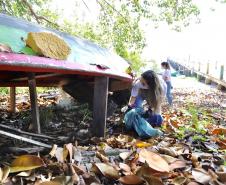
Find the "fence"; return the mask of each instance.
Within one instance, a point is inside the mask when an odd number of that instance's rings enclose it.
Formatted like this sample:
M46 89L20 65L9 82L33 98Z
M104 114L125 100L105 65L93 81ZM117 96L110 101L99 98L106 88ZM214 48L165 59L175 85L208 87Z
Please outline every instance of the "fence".
M170 65L171 63L172 67L179 71L181 73L185 75L194 75L200 80L204 79L206 84L211 84L209 83L214 82L218 84L218 88L223 89L221 88L226 87L226 67L224 63L217 62L207 62L187 61L177 61L177 62L170 60Z

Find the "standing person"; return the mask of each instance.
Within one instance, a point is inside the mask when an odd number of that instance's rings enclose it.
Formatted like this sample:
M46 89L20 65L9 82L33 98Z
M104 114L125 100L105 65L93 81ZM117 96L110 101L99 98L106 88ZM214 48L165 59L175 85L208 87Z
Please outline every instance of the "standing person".
M161 115L161 103L165 95L166 90L166 86L164 81L160 79L154 71L148 70L141 75L141 77L134 82L131 92L131 96L128 104L129 110L126 114L124 119L126 126L127 130L135 130L140 137L146 138L163 134L157 129L155 129L151 126L161 126L163 119ZM148 109L149 110L145 111L144 110L142 105L145 99L147 103Z
M167 86L167 90L166 94L169 105L172 105L172 100L173 100L171 92L172 86L171 77L171 73L170 66L168 62L163 62L162 61L161 66L164 70L163 74L162 72L162 77L164 81L165 81Z

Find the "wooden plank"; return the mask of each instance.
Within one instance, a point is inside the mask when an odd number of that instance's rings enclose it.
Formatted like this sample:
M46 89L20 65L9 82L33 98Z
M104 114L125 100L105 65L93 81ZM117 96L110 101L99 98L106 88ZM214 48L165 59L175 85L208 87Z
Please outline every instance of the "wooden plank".
M209 74L210 70L209 72L210 64L209 62L207 63L206 74L209 75Z
M201 76L203 79L203 77L208 78L212 81L225 87L226 87L226 82L216 78L209 75L203 74L205 73L199 72L197 70L196 74L197 72L197 75Z
M15 113L16 111L16 87L14 86L15 87L10 87L10 111L11 113Z
M43 79L45 80L36 81L36 87L58 87L60 82L61 81L57 80L48 81L48 79ZM28 87L28 81L20 81L16 82L8 81L9 82L5 81L6 82L0 81L0 87L15 87L13 86L20 87Z
M32 123L36 132L39 133L41 133L40 120L39 115L39 111L37 102L37 98L36 85L35 74L33 73L29 73L28 78L28 82L30 97L31 104L32 118Z
M47 78L47 79L52 77L56 77L63 76L62 74L51 73L49 74L38 74L35 76L36 80L39 79ZM19 77L21 78L17 77L19 78L14 78L10 80L11 82L18 81L23 81L28 80L28 77Z
M94 101L93 110L93 119L94 117L93 123L91 127L91 131L94 136L101 137L105 137L106 122L107 108L108 90L109 77L95 77L94 92L94 98L93 103Z
M224 65L221 65L220 70L220 80L223 80L224 78Z

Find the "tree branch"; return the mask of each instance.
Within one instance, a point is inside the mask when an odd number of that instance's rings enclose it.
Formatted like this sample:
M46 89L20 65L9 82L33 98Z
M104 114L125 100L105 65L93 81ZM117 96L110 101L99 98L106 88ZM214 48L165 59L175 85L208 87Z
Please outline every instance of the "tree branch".
M87 4L84 0L82 0L83 4L85 5L89 12L91 12Z
M34 17L38 24L39 23L40 25L41 21L39 20L44 20L49 23L57 26L58 27L60 26L58 24L53 22L42 16L37 15L33 9L30 3L26 0L21 0L29 9L32 16Z
M123 15L117 10L109 3L105 0L103 0L106 4L118 14L127 22L129 26L130 26L130 25L127 18L125 17L123 16L125 15ZM104 9L103 5L98 1L100 0L95 1Z

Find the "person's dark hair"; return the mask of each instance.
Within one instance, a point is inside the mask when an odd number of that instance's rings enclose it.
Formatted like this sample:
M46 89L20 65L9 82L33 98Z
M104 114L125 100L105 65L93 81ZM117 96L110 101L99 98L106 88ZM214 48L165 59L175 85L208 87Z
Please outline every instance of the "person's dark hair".
M160 106L162 98L163 91L162 87L160 83L160 81L157 75L154 71L150 70L148 70L141 74L141 76L146 82L149 87L149 89L147 91L147 100L148 104L152 107L154 112L158 112L158 111L160 108Z
M162 66L166 68L166 69L170 69L170 66L168 62L162 62L161 65Z

